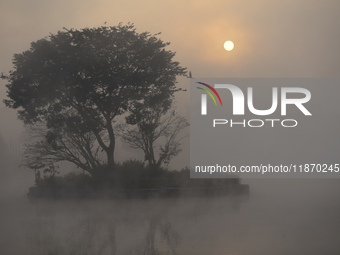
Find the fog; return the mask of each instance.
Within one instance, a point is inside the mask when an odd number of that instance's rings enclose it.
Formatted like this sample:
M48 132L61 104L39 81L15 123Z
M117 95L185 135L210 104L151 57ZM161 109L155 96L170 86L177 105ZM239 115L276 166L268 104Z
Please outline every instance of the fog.
M239 201L237 197L132 200L28 201L26 195L29 187L34 184L34 175L30 170L20 167L24 130L14 111L0 104L0 133L6 148L0 156L0 254L257 254L266 255L339 254L340 204L340 179L243 179L242 183L250 184L250 197L248 201ZM195 78L254 77L338 77L340 56L339 1L300 0L296 1L227 1L223 0L205 1L136 1L78 1L17 1L3 0L0 5L0 73L10 71L12 56L29 48L29 43L67 27L81 28L122 23L134 22L139 31L162 32L161 39L171 42L170 48L177 53L176 59L190 70ZM183 145L183 152L171 162L171 168L178 169L189 165L188 138ZM189 117L189 91L176 95L176 107L182 115ZM116 153L120 161L129 158L137 153L118 143ZM233 40L236 48L227 55L222 47L225 40ZM0 100L6 99L5 80L0 80ZM189 79L181 77L178 82L181 87L189 89Z
M338 234L340 223L337 219L340 212L339 202L339 181L309 180L297 181L255 181L247 180L253 187L250 200L243 203L229 197L211 198L197 198L134 200L48 201L38 201L29 203L26 199L2 200L2 209L0 214L2 221L0 244L2 254L337 254L339 249ZM262 189L259 184L263 184Z

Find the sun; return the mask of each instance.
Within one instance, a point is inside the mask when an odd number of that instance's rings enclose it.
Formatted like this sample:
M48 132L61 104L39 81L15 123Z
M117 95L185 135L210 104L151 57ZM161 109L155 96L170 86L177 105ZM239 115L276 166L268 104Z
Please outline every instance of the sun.
M230 51L234 49L234 43L231 41L226 41L224 44L224 48L225 50Z

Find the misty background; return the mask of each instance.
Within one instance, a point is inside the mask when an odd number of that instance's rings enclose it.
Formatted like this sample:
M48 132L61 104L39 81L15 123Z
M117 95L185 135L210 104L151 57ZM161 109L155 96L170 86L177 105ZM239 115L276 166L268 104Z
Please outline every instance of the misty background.
M147 31L154 33L161 32L161 40L172 42L169 49L176 52L176 60L191 71L194 78L222 78L227 77L240 78L244 77L249 78L261 77L270 78L306 78L337 77L340 55L338 48L340 44L340 32L337 27L340 5L338 1L242 1L184 1L186 2L174 1L96 1L61 1L57 2L47 1L2 1L0 11L0 33L1 37L0 60L0 71L6 73L12 68L11 62L13 55L29 48L31 42L56 32L64 27L71 28L93 27L97 26L131 22L135 24L138 32ZM0 114L3 120L0 124L0 133L10 150L18 154L25 137L22 124L16 117L16 112L0 104ZM176 94L176 105L178 112L189 118L190 80L181 76L178 81L179 86L189 90ZM189 165L188 139L186 138L182 153L171 162L170 168L181 168ZM117 143L116 158L120 160L130 159L136 153L143 157L139 151L131 151L127 145ZM236 44L233 51L227 52L222 48L225 40L231 40ZM0 100L6 98L5 80L0 80Z
M43 1L3 0L0 4L0 72L8 72L12 67L11 62L13 55L29 48L31 42L56 32L64 27L69 28L93 27L97 26L131 22L135 24L137 32L148 31L152 33L162 32L160 39L171 42L169 48L177 53L175 59L190 70L195 78L254 77L277 78L300 77L305 78L338 77L340 61L339 1L290 0L282 1L259 0L233 1L220 0L206 1L197 0L185 1L174 0L170 1L149 0L141 1L106 0L96 1ZM242 206L239 213L233 214L218 207L220 200L210 202L216 204L208 209L207 202L202 200L189 203L194 209L182 210L182 204L174 206L181 212L180 217L171 220L182 236L183 254L220 254L228 250L225 246L226 240L234 244L233 254L337 254L340 248L336 238L339 234L340 224L338 217L340 210L340 179L312 180L308 179L298 180L291 179L263 180L245 179L241 182L251 184L251 200ZM22 123L17 119L15 110L7 109L2 102L0 108L0 146L6 145L6 151L1 150L0 188L2 204L1 222L6 226L0 234L2 240L0 247L16 247L19 255L26 247L14 244L28 239L22 234L32 230L28 225L35 221L35 208L30 207L26 202L13 205L12 201L23 201L28 187L34 184L34 174L29 170L19 167L21 156L21 148L25 135ZM179 113L189 118L189 78L178 79L179 86L188 89L188 91L176 94L176 106ZM183 152L172 161L169 168L178 169L189 165L188 138L183 146ZM42 226L64 222L63 216L47 213L37 219L43 220ZM116 158L122 160L132 157L131 150L125 145L117 143ZM226 53L222 44L227 40L232 40L235 44L234 50ZM196 211L209 211L206 215L191 221L187 219ZM6 98L5 80L0 80L0 101ZM136 211L148 211L152 204L142 206L138 204L130 206ZM25 222L19 213L24 207L31 216ZM52 227L46 230L51 236L59 231ZM223 224L219 221L221 215L225 216ZM216 212L219 216L212 220ZM66 219L70 218L66 212Z

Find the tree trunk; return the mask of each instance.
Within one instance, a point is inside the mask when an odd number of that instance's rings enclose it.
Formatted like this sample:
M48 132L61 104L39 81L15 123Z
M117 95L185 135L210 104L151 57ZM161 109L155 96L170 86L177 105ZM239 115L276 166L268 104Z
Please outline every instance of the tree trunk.
M115 138L114 131L112 125L111 120L109 117L107 120L107 127L109 138L109 145L106 152L107 154L107 162L109 169L113 171L115 166L114 161L115 140Z
M107 152L107 163L110 170L113 170L114 168L114 149L109 148Z

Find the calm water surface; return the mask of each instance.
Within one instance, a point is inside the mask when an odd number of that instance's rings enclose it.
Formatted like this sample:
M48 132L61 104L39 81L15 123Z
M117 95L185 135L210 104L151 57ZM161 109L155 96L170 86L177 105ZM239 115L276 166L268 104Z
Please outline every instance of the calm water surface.
M30 254L34 255L61 254L188 254L259 254L263 255L276 254L340 254L340 194L339 181L272 181L270 186L267 181L250 181L252 191L250 199L247 203L239 203L233 198L226 197L216 198L196 198L133 200L39 201L31 203L24 198L16 199L2 199L0 239L0 254Z

